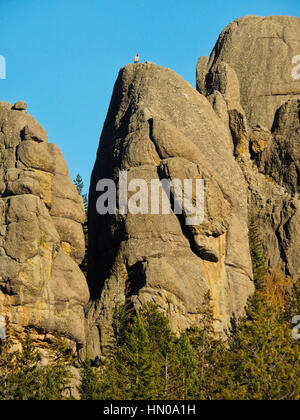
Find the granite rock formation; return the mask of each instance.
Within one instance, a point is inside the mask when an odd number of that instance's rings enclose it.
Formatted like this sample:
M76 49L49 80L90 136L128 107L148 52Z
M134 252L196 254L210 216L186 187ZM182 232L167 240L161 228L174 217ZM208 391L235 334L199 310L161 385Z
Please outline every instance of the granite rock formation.
M199 321L199 313L205 292L210 289L215 304L216 328L221 329L228 321L232 313L240 313L253 289L252 274L248 240L247 186L241 168L234 158L232 137L223 119L216 114L208 100L172 71L150 63L127 66L120 71L101 138L99 150L91 181L89 225L89 282L93 291L89 314L91 329L89 340L89 353L96 352L100 336L103 352L110 343L111 319L114 306L119 302L129 300L138 305L152 300L168 315L172 329L177 330L188 327ZM99 195L95 188L99 179L109 178L118 183L119 170L127 171L128 183L132 179L144 179L149 187L152 179L194 179L204 179L205 185L204 203L205 219L200 225L186 226L184 220L172 211L168 214L134 214L98 215L96 209L96 201Z
M299 40L300 19L286 16L274 16L266 17L249 16L239 19L228 25L222 32L210 57L202 57L198 63L197 76L197 87L200 92L207 92L211 94L215 90L221 91L227 102L232 100L234 95L238 95L239 89L241 105L246 114L248 123L252 127L259 125L271 130L274 120L274 114L282 104L290 99L300 98L300 80L293 79L293 58L299 55L300 39Z
M207 290L211 292L217 331L223 331L233 314L240 315L254 287L248 239L249 221L254 220L260 233L263 249L270 271L279 269L294 280L299 278L300 220L299 181L300 169L300 72L295 70L300 51L300 18L274 16L267 18L248 16L232 23L222 32L210 56L198 59L195 89L172 71L150 62L129 65L121 69L117 79L101 137L91 181L89 200L89 262L88 285L78 266L84 257L85 247L82 227L85 217L82 199L70 179L67 166L58 147L49 143L46 132L27 112L27 105L22 100L13 105L0 101L0 315L8 318L13 328L21 334L30 326L38 343L46 342L54 331L58 331L68 338L74 349L85 348L91 358L105 356L113 343L112 324L115 306L126 302L138 307L150 301L156 303L169 319L171 328L176 332L201 322L201 306ZM181 215L175 210L178 200L176 185L184 185L183 191L195 204L197 200L195 188L190 191L184 183L186 179L204 183L204 218L201 222L185 223L192 215L185 206ZM102 205L110 205L111 214L100 214L99 200L107 193L100 180L113 180L112 195ZM124 181L130 205L127 213L121 205ZM158 205L164 201L169 205L165 213ZM173 189L166 191L168 182L173 182Z
M35 339L40 343L47 339L55 331L62 333L74 347L82 347L85 343L84 316L84 305L88 302L89 293L85 278L78 266L84 257L85 248L82 227L85 217L83 202L70 178L67 166L60 150L55 144L48 143L47 133L26 111L27 105L21 100L14 105L0 101L0 281L0 315L8 318L12 327L21 334L26 326L35 331Z
M103 131L91 180L89 209L89 282L91 297L87 310L88 329L87 339L88 351L91 356L106 354L112 339L112 316L116 304L130 302L137 307L149 301L154 302L168 316L172 328L176 331L199 322L199 313L205 291L211 290L217 330L221 330L228 322L233 313L240 314L254 288L248 240L248 223L254 217L262 236L264 252L271 271L278 267L294 279L300 276L299 267L299 118L300 80L293 76L294 57L300 53L300 19L287 17L261 17L249 16L232 22L222 33L210 57L200 57L197 66L197 91L172 71L148 62L122 68L117 79ZM99 214L96 209L97 201L102 194L98 181L106 178L114 180L120 195L120 171L126 171L127 181L142 179L151 190L151 180L163 180L204 179L204 221L199 225L186 226L183 217L172 211L168 214L124 214L115 202L116 214ZM174 190L170 196L170 202L175 201Z
M286 16L272 16L267 18L252 16L247 16L232 23L222 32L210 57L200 57L197 66L197 90L208 98L213 105L216 112L220 112L214 100L221 94L228 110L228 124L235 146L235 154L249 186L249 210L260 231L264 252L271 270L278 268L294 279L300 278L299 252L300 246L299 232L300 222L299 182L300 148L300 77L295 76L295 59L300 53L300 19Z

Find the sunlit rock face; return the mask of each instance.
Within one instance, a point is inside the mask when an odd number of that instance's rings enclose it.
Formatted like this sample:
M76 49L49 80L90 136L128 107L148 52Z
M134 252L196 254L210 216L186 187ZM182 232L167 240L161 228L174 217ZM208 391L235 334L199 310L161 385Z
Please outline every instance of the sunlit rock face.
M232 314L240 314L254 289L248 240L248 222L254 220L261 237L262 245L270 271L280 269L294 280L300 276L299 267L299 179L300 19L287 17L263 17L247 16L232 23L222 32L210 57L200 57L197 66L197 91L172 71L148 62L122 68L117 79L103 131L91 180L89 216L89 283L93 296L88 306L88 348L91 355L106 352L112 342L112 315L116 303L131 302L137 307L149 301L156 303L169 319L171 327L176 331L198 323L203 297L207 290L211 291L217 330L221 330L228 322ZM120 171L126 171L127 181L142 179L150 189L152 180L166 180L203 179L205 184L204 205L204 219L200 225L185 225L185 214L179 216L173 211L169 214L121 214L116 199L116 214L100 215L95 208L100 194L96 187L99 180L106 178L114 180L118 197L120 193ZM173 192L170 201L175 201Z
M294 280L300 277L299 251L300 209L299 196L300 172L300 18L281 16L262 17L248 16L236 20L223 30L210 57L200 57L197 66L197 90L209 99L218 115L228 122L235 146L235 155L242 169L249 188L249 213L256 223L260 235L263 248L270 270L280 269ZM227 106L228 116L224 110Z
M224 115L219 116L206 98L171 70L149 63L122 67L117 80L102 135L91 181L89 208L89 282L92 292L92 299L89 305L88 318L90 331L88 341L89 354L105 353L111 342L113 308L119 302L130 301L137 306L149 301L154 302L169 318L172 329L177 331L200 322L199 314L205 293L211 290L216 320L216 329L222 329L228 322L232 313L241 313L249 296L254 290L248 240L248 228L247 185L242 171L234 156L234 144L228 125L228 112L223 98ZM136 179L143 179L150 190L152 180L204 180L204 219L201 224L185 225L185 214L180 216L173 211L168 214L127 214L99 215L96 206L100 193L96 191L97 182L105 177L115 180L119 194L119 171L126 171L127 182Z
M22 334L25 326L36 330L38 341L43 341L49 334L58 331L68 338L73 346L82 347L85 343L84 318L84 305L88 302L89 293L85 278L78 266L84 257L85 248L82 227L85 217L83 202L70 178L67 166L60 150L55 144L48 143L47 133L26 111L27 105L21 101L14 105L0 101L0 285L0 315L8 319L13 329Z
M284 16L272 16L268 17L246 16L231 23L223 30L209 58L204 56L199 61L197 69L197 88L202 93L213 93L213 90L219 90L224 95L226 100L230 102L238 91L236 81L228 80L233 78L231 72L227 70L228 78L224 69L225 67L232 69L236 75L239 84L241 105L245 112L250 127L254 127L258 124L268 129L272 128L274 120L274 114L282 104L290 99L300 98L300 74L299 65L297 70L296 65L300 62L300 18ZM231 94L224 93L225 78L231 86Z

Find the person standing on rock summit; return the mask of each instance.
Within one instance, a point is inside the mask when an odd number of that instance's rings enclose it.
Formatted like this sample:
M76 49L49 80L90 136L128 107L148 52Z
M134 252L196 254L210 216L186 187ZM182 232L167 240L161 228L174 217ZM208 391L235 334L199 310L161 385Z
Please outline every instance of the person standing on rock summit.
M138 52L134 58L134 63L137 64L139 63L139 55Z

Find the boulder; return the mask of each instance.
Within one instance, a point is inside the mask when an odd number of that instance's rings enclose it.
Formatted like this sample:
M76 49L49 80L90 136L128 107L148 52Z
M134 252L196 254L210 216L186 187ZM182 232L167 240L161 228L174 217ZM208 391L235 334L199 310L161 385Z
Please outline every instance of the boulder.
M23 101L19 101L15 103L13 107L14 110L25 111L27 108L27 104Z

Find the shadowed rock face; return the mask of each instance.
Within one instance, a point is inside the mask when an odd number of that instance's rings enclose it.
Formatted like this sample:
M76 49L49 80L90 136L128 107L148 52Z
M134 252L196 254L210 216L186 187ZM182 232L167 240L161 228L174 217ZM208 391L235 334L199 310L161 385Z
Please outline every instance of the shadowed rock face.
M299 232L300 220L299 184L300 164L300 80L296 71L294 57L299 56L300 48L300 18L275 16L266 18L249 16L237 20L224 29L210 57L200 57L197 66L197 89L209 99L217 113L223 117L231 131L235 147L235 154L249 186L249 212L255 219L260 233L265 255L271 271L278 267L295 280L300 276L299 252L300 246ZM227 108L228 116L223 108Z
M85 341L83 308L89 298L89 293L85 278L78 266L84 255L84 240L82 227L85 217L82 199L79 195L69 176L68 169L61 152L55 144L48 143L46 131L26 112L26 104L20 101L14 106L0 101L0 280L0 314L9 318L13 328L20 332L28 325L40 333L39 340L43 340L46 334L57 330L70 339L70 343L84 345Z
M101 138L97 158L91 180L89 208L89 282L92 292L89 313L90 334L88 340L90 356L99 352L99 334L103 353L110 343L112 311L116 303L128 300L138 305L152 300L166 313L174 330L178 330L192 325L199 320L199 313L205 292L211 289L218 329L227 323L231 314L241 312L253 287L248 241L247 185L240 167L233 156L234 145L227 122L215 112L208 100L172 71L150 63L125 66L119 73ZM151 179L194 179L205 179L205 219L199 226L186 226L183 218L171 212L167 215L118 214L101 216L96 211L96 200L101 194L95 190L97 182L104 178L111 178L118 184L119 170L127 171L128 182L132 179L144 179L149 187Z

